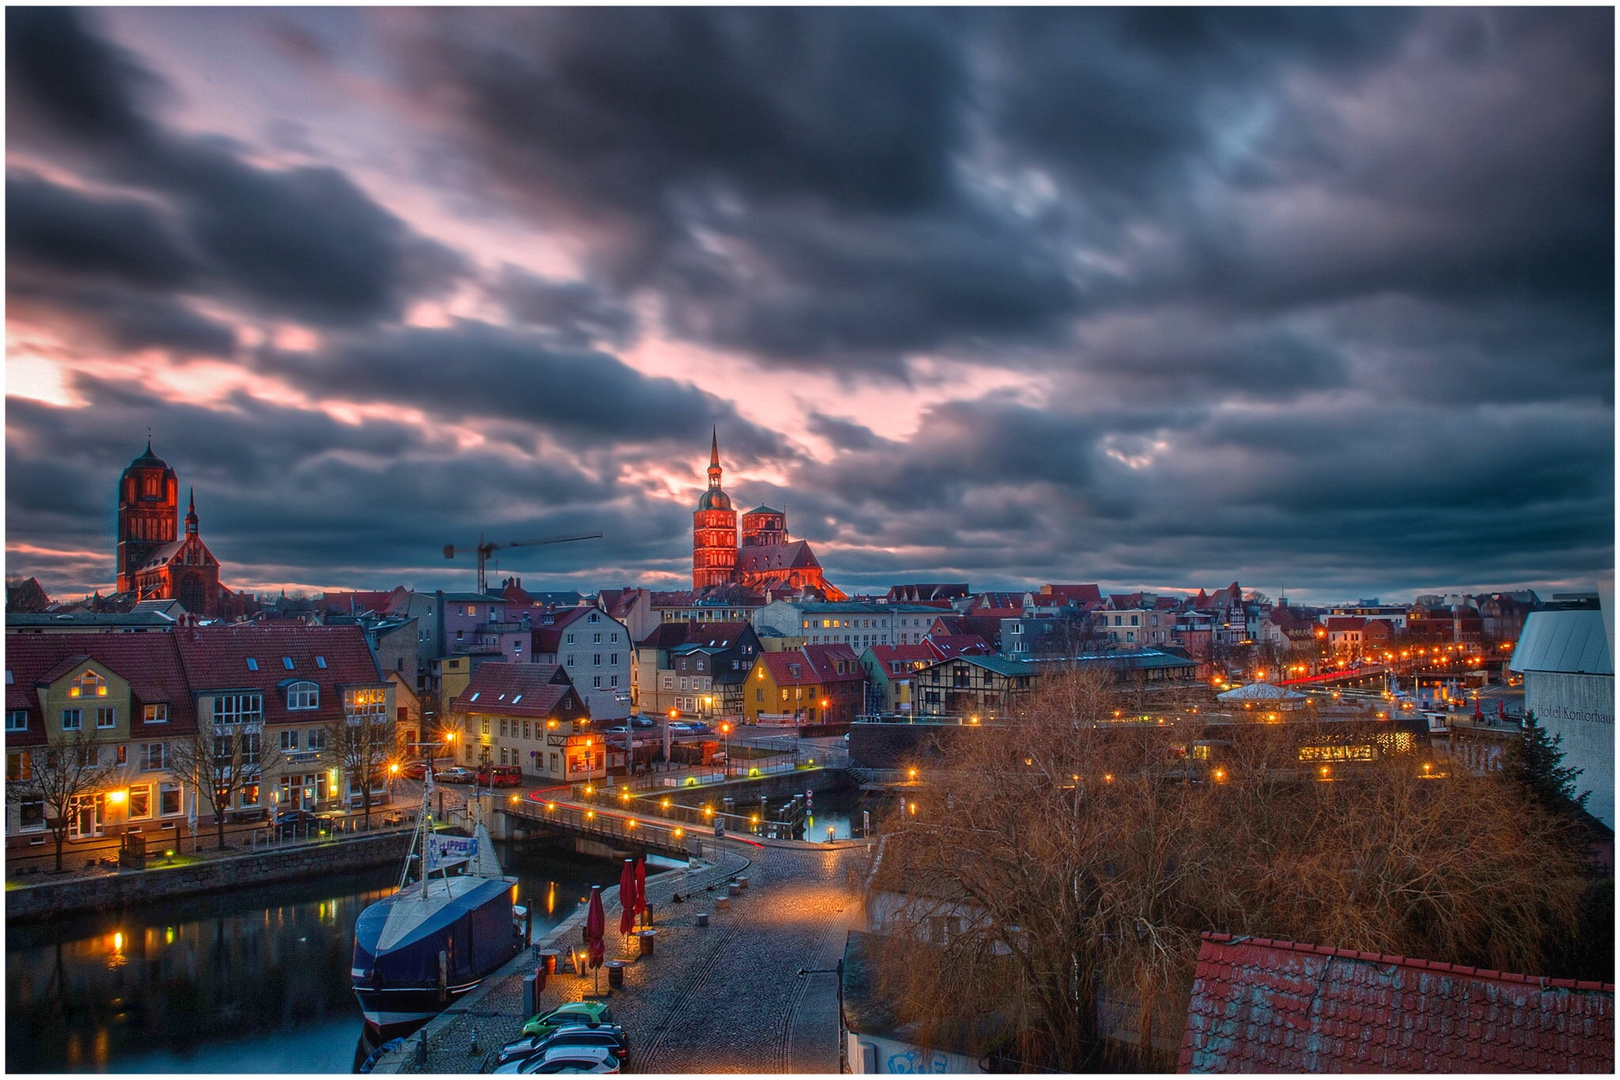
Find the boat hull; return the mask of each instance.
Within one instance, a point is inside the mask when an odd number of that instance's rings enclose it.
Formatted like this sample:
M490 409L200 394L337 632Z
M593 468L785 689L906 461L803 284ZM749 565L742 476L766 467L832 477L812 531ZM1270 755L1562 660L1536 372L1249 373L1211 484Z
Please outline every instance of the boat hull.
M423 1022L465 994L517 954L523 942L513 922L514 879L453 878L432 880L426 891L414 885L368 907L357 920L351 976L352 985L368 1023L385 1030Z

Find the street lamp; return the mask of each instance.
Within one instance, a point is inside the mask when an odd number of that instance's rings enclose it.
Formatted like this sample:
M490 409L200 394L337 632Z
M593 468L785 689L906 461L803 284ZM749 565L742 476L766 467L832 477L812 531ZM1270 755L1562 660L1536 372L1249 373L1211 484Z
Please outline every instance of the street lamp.
M722 721L720 725L720 729L724 739L725 767L727 776L730 776L731 766L729 752L729 735L731 731L731 725L729 721Z

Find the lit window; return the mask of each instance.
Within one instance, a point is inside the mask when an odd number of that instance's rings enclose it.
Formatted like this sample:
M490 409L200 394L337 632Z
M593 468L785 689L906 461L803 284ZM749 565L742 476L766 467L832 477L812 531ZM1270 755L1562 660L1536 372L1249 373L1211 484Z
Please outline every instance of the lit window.
M143 707L143 722L150 724L167 723L168 719L166 702L159 704L148 704Z
M116 706L98 706L96 710L96 725L98 729L109 729L117 726Z

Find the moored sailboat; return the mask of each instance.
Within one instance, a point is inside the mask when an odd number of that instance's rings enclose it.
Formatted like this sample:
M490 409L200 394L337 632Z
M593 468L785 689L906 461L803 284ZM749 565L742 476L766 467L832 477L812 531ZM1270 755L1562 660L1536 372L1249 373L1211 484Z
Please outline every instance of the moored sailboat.
M471 837L440 835L434 830L429 808L433 782L429 778L399 890L363 911L356 923L351 978L366 1021L383 1031L419 1024L445 1008L511 959L523 945L521 932L515 921L516 878L503 875L487 827L479 820Z

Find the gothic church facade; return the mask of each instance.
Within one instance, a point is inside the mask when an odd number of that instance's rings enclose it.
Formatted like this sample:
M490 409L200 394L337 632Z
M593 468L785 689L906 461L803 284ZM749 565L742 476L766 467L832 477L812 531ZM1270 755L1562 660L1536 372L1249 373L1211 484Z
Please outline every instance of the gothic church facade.
M738 533L738 515L723 487L716 432L712 440L707 489L701 497L694 515L693 550L693 590L737 584L756 592L806 590L821 594L827 601L844 601L848 596L825 580L824 572L808 542L789 540L785 513L763 505L742 515L741 542Z

